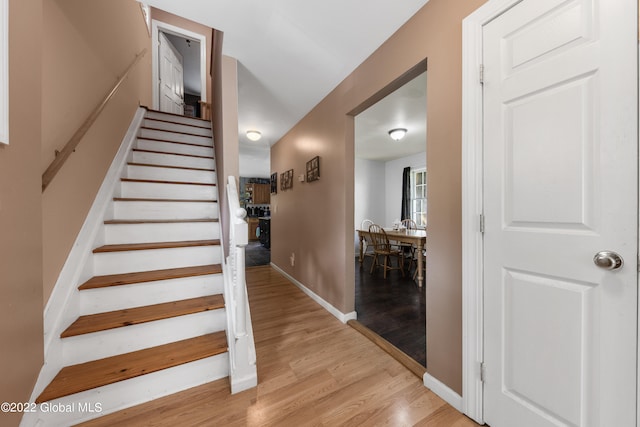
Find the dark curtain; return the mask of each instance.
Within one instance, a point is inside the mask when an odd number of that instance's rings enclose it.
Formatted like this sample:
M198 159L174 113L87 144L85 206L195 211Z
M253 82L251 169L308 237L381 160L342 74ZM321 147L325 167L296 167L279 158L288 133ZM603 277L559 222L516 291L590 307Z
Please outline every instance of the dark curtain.
M411 191L410 176L411 168L406 166L403 170L402 191L402 200L401 215L400 220L411 218L411 205L410 207L411 199Z

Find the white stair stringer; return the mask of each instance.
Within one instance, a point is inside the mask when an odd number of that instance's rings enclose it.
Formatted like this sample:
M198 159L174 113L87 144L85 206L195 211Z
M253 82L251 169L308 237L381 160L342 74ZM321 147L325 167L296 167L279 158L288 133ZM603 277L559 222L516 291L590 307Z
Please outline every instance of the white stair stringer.
M90 277L110 276L126 273L141 273L222 264L222 248L216 242L220 237L219 210L210 124L205 121L147 110L134 140L127 136L128 155L118 154L107 175L111 181L103 185L79 237L90 238L93 243L75 241L74 248L57 284L51 302L66 305L51 308L57 317L45 316L46 325L45 362L30 400L34 402L62 368L155 347L227 330L226 308L210 309L63 338L58 338L73 320L70 316L86 316L212 296L223 293L224 281L222 274L201 274L77 290ZM229 357L226 352L51 400L38 405L38 412L23 415L21 426L55 426L75 424L228 376L230 368ZM106 245L129 245L163 243L162 248L100 252L93 253L93 249ZM208 243L191 245L195 241Z

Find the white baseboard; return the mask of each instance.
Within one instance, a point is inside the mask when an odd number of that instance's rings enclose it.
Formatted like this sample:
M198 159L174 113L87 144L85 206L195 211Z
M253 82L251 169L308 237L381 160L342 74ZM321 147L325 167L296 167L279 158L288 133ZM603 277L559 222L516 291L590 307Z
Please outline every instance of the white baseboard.
M270 263L272 267L288 279L331 314L343 323L345 323L351 320L355 320L357 317L357 313L353 311L349 313L343 313L329 303L318 295L309 289L304 285L273 263Z
M428 388L437 395L453 407L460 412L463 412L463 401L461 396L443 383L431 375L427 371L423 376L423 380L424 386Z

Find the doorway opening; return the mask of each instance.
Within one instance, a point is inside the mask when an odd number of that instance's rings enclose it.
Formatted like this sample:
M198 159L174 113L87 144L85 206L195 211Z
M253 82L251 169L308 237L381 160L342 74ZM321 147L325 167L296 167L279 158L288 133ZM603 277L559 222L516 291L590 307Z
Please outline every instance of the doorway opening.
M356 229L368 230L367 220L388 229L405 218L413 220L418 228L424 230L426 223L426 139L427 77L425 60L397 79L353 112L355 133L354 166L354 224ZM421 256L411 244L403 246L391 239L392 248L398 248L404 255L404 277L401 271L389 271L385 278L382 269L373 266L374 258L365 254L372 251L364 240L363 245L364 256L360 259L360 236L356 230L354 237L355 287L355 306L358 322L378 337L374 341L383 340L411 358L418 369L409 368L414 372L421 369L420 377L426 367L426 314L425 285L418 286L417 258ZM388 132L396 128L407 129L402 140L394 140ZM394 266L398 261L393 259Z
M152 20L152 41L153 49L152 68L153 90L153 108L162 111L189 116L203 118L208 114L206 87L206 36L156 20Z

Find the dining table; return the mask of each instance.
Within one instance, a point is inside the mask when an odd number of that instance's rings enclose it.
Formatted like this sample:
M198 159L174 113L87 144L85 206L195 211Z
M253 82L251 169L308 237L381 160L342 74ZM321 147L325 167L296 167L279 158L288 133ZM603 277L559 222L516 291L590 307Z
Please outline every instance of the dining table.
M383 228L389 240L392 241L412 244L416 246L416 253L418 254L417 265L417 278L418 286L422 288L424 281L423 270L423 258L422 254L426 243L426 230L420 229L403 229ZM359 262L363 263L363 246L366 236L370 235L369 230L362 230L358 229L357 231L360 241Z

